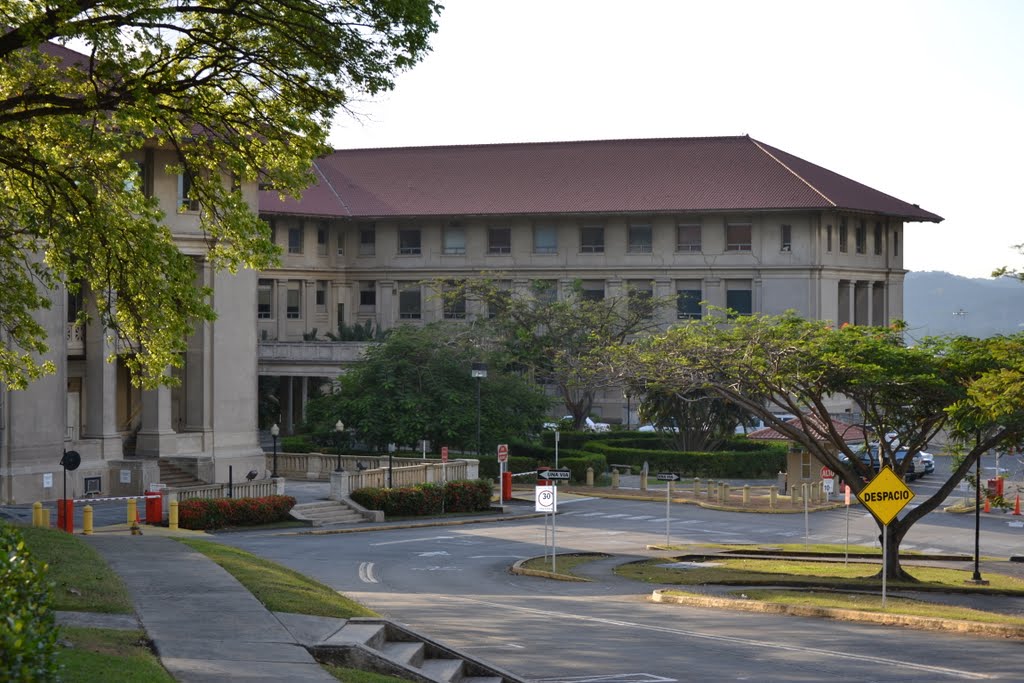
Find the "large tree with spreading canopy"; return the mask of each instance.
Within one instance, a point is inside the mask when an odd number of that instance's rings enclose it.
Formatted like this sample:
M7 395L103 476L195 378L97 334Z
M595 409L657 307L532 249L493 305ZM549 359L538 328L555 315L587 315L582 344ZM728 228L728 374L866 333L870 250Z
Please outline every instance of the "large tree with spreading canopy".
M898 474L906 474L910 458L896 458L899 451L919 452L942 431L949 437L949 447L964 456L935 493L888 526L888 576L907 577L899 565L899 545L912 525L940 505L986 450L1019 443L1024 436L1024 335L986 339L960 338L930 338L911 346L905 343L901 327L843 326L837 330L825 322L804 320L794 315L738 317L727 324L715 318L685 324L660 335L615 350L609 363L622 378L683 396L697 389L721 397L758 416L797 445L840 474L856 494L875 473L855 455L855 447L846 441L843 424L830 416L829 406L842 396L856 404L864 426L879 439L880 459ZM798 416L795 425L778 418L780 412Z
M353 98L391 89L395 74L415 64L426 52L440 6L427 0L0 0L0 114L0 291L0 384L17 389L53 367L40 359L46 350L45 332L35 313L49 306L55 292L86 287L97 300L99 321L134 349L126 358L137 380L146 384L167 380L166 366L179 364L186 337L196 321L213 319L208 292L196 285L192 260L180 253L163 221L163 207L145 193L134 158L147 148L172 149L178 161L165 169L192 178L189 199L200 208L200 226L213 266L229 270L266 268L277 259L270 232L235 188L253 181L294 196L311 182L311 162L324 151L331 118Z

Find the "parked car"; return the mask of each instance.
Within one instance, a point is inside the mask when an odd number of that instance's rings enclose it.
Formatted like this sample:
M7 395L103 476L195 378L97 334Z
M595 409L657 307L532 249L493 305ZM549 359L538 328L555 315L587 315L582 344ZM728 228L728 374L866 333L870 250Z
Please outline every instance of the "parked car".
M919 455L920 455L923 463L923 473L928 474L932 473L935 469L934 458L933 454L926 452L922 451Z

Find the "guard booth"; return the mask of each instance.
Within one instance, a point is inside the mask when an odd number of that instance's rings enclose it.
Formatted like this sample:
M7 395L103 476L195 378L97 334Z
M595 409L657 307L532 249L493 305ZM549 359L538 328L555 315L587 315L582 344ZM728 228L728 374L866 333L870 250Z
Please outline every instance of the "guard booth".
M748 434L747 439L788 443L786 462L785 479L786 488L783 492L788 493L791 488L803 484L816 484L821 481L821 474L827 463L822 462L788 437L769 426ZM832 419L832 425L848 444L866 443L866 432L861 426L846 423ZM804 419L808 422L816 440L823 441L822 435L827 434L827 426L815 416L805 415ZM791 418L785 422L804 431L799 418Z

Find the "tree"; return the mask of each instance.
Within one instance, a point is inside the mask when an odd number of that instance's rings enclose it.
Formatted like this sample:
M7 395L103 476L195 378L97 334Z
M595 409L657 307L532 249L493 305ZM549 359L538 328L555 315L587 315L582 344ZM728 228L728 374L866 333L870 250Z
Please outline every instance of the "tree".
M140 167L147 149L173 150L178 160L166 168L191 182L187 200L200 208L200 230L212 265L233 272L240 268L263 269L277 261L269 232L238 188L254 183L294 196L311 182L311 162L323 152L332 116L355 96L392 89L394 75L424 57L440 6L431 0L181 0L0 0L0 21L6 28L0 39L0 227L0 324L6 336L0 347L0 383L16 389L53 368L38 358L46 351L45 332L34 313L49 306L54 293L87 291L97 300L99 321L135 350L125 356L136 381L149 386L168 379L164 370L178 364L194 322L213 318L208 291L196 285L192 259L178 251L155 198L148 196ZM66 49L65 43L83 47L84 54Z
M745 416L744 411L735 404L705 390L697 389L682 393L669 390L662 390L655 386L648 386L643 393L643 399L639 408L639 414L642 420L647 421L662 429L667 429L676 449L682 451L704 451L715 450L734 434L737 426Z
M382 446L392 442L414 448L420 439L429 439L435 446L446 445L465 451L475 450L477 433L477 381L470 377L471 362L484 360L489 362L488 377L480 382L482 452L492 452L495 444L538 430L550 400L529 381L503 367L498 359L481 355L478 341L467 326L441 322L424 327L402 326L393 329L384 341L369 348L365 357L339 378L339 388L334 394L312 400L307 408L307 429L314 432L329 433L338 419L357 431L359 438L375 446Z
M905 345L900 325L889 328L850 326L835 329L827 324L787 315L741 317L724 326L718 318L691 323L612 355L618 372L634 383L649 380L678 393L700 389L732 402L757 416L836 472L858 493L875 473L855 456L854 449L844 438L844 426L829 416L828 399L843 395L861 410L865 427L879 438L880 460L901 475L906 474L910 458L896 459L901 448L916 453L943 429L948 432L952 446L964 456L947 481L928 499L889 525L887 556L889 576L909 579L899 564L899 544L912 525L940 505L983 453L998 446L1020 443L1024 429L1021 371L1024 366L1024 336L980 340L965 337L927 339L913 347ZM772 411L797 415L796 426L776 418Z
M626 288L621 295L593 299L578 280L562 299L555 299L548 283L536 280L528 290L508 290L501 287L499 279L487 276L457 282L434 283L448 302L455 300L476 300L489 311L490 316L478 318L474 324L482 328L509 362L523 368L540 384L553 387L572 417L572 429L580 429L591 411L597 391L617 384L619 379L606 375L596 361L596 352L608 345L621 343L659 328L657 313L675 299L671 297L655 298L644 292Z

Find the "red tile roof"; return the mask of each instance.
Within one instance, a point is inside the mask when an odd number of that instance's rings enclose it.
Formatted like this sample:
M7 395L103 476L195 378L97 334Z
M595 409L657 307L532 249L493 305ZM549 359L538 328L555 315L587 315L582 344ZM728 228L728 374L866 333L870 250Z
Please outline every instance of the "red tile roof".
M315 171L320 181L299 200L281 200L275 192L263 192L260 207L264 213L333 216L360 218L473 215L526 215L788 210L845 210L870 213L912 221L942 221L941 217L743 135L739 137L652 139L338 150L317 161Z
M865 431L861 426L833 420L833 426L846 443L865 442ZM772 427L766 427L748 434L746 438L761 440L792 440L789 436L782 434ZM827 433L825 425L820 419L812 415L805 416L816 437L823 439ZM801 423L799 418L791 418L785 423L800 428Z

